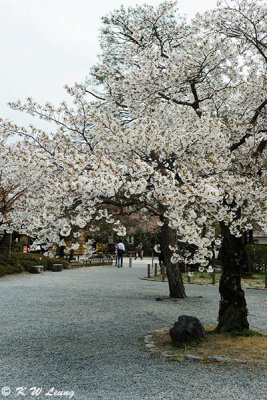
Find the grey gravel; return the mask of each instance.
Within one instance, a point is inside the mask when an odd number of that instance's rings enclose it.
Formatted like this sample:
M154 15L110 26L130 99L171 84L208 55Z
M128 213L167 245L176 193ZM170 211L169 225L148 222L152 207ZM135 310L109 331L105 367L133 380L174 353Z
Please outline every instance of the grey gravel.
M187 361L178 363L144 351L144 337L152 331L173 325L179 315L186 314L198 317L203 324L209 325L216 324L219 300L218 288L193 285L186 285L188 299L181 299L175 302L168 301L156 302L157 297L165 298L168 294L168 283L146 281L138 278L146 275L146 265L134 260L132 268L86 268L64 271L59 274L50 271L40 274L9 277L0 280L1 290L0 294L1 314L0 336L1 340L0 355L0 389L5 386L10 387L11 393L7 398L0 395L0 399L32 399L29 389L33 387L41 387L43 391L36 399L67 399L66 391L74 391L74 400L93 400L98 399L113 400L218 400L267 400L267 381L265 372L255 367L248 368L242 365L192 363ZM251 290L246 292L251 328L267 331L267 292ZM25 387L25 396L16 396L17 387ZM51 388L55 388L52 396L44 396ZM65 396L54 395L56 391L65 391Z

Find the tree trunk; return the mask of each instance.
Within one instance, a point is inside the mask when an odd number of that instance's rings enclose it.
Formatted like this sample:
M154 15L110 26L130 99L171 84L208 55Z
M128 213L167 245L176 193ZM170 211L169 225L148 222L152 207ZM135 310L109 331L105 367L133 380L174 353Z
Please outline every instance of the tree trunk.
M72 261L74 258L74 250L72 249L71 248L70 253L68 259L68 261Z
M240 268L241 277L246 278L253 278L253 269L251 264L249 261L247 254L246 245L252 243L251 238L251 231L245 231L243 234L242 238L240 238L243 242L243 247L241 243L241 249L244 253L243 255L244 261L240 267L241 269Z
M2 254L9 257L11 254L12 235L12 234L7 233L5 232L1 240L0 241L0 254Z
M60 260L61 258L62 260L65 256L65 250L66 246L60 246L58 252Z
M241 287L241 266L246 267L248 262L242 237L238 238L231 234L229 227L222 222L221 225L221 231L223 238L221 253L222 267L222 275L220 280L219 291L221 296L219 314L219 322L216 331L221 332L225 332L235 330L242 331L249 328L247 317L248 312L244 292Z
M172 298L186 298L185 290L179 265L178 263L171 263L172 252L169 247L170 245L174 247L176 245L175 234L172 229L171 230L165 222L161 229L161 250L163 257L163 263L166 268L167 278L168 276L169 290L170 294L168 295Z

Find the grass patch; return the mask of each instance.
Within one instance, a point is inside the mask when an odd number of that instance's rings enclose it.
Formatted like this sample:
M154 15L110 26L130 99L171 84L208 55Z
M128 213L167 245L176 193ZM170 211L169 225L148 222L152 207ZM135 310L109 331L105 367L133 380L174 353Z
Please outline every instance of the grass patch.
M173 350L175 353L174 359L179 359L182 355L190 353L192 355L202 357L206 362L208 356L226 356L234 360L245 360L253 362L266 368L267 364L267 334L260 332L248 330L241 332L234 331L229 333L214 333L214 327L205 327L206 337L199 341L180 347L174 346L169 335L169 328L165 328L159 331L152 333L152 339L156 347L163 351Z
M264 334L261 333L253 330L247 329L246 329L242 331L233 330L230 332L223 333L226 335L231 335L233 337L240 337L238 336L245 337L264 337Z
M252 278L241 278L241 284L244 288L261 289L265 288L265 273L255 273ZM212 274L205 272L194 271L190 284L212 285ZM219 285L220 278L221 276L221 272L216 272L215 279L215 286ZM150 280L162 281L162 277L159 273L157 276L151 276ZM187 273L182 273L183 280L184 284L188 282L188 278ZM165 283L169 280L165 277Z

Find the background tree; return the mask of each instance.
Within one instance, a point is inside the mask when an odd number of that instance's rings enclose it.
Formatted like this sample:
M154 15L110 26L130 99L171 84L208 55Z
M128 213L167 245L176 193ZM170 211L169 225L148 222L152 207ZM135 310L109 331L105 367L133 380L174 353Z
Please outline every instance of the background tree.
M0 227L1 231L0 248L0 253L5 255L10 256L12 245L12 229L10 230L11 215L14 208L24 201L27 190L27 185L24 179L22 179L24 170L18 158L18 153L14 152L14 147L6 143L5 138L1 138L0 145L0 155L1 153L0 162ZM23 157L23 152L19 154L22 159Z

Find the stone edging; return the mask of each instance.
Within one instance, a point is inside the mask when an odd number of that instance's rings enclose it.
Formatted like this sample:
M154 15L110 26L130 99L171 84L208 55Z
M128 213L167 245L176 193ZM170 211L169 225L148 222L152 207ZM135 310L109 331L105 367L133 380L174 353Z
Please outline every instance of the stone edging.
M177 362L184 361L210 362L231 363L237 363L242 364L255 363L252 361L248 360L236 359L232 359L226 356L222 355L218 356L219 355L211 355L206 358L201 357L188 354L180 355L180 359L178 360L178 355L175 354L175 351L171 350L163 351L154 344L152 334L147 334L144 338L144 342L145 350L149 352L150 354L154 355L158 355L168 360L172 361L179 361ZM153 332L159 332L162 330L156 330Z

